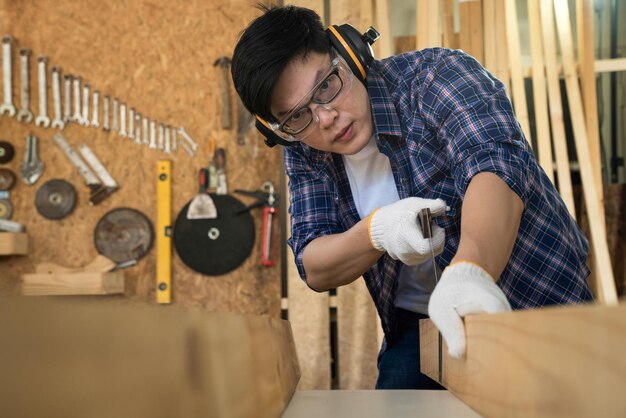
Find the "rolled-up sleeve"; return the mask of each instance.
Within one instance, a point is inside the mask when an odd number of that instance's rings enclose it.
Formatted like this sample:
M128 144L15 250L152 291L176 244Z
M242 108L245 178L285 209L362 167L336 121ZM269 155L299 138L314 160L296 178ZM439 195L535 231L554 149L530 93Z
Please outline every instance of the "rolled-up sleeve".
M288 243L294 254L296 266L302 279L306 282L307 278L303 263L303 253L306 246L313 240L319 237L342 232L337 219L337 208L330 182L319 171L313 168L303 146L299 144L291 147L285 147L284 154L285 169L289 179L290 205L289 209L291 230L291 234Z
M529 191L526 167L528 158L534 158L515 115L510 101L507 96L504 85L479 64L474 58L460 51L450 51L434 62L424 78L417 77L420 83L415 104L429 129L435 130L449 161L457 192L462 198L472 177L481 172L490 172L499 176L522 200L526 205Z

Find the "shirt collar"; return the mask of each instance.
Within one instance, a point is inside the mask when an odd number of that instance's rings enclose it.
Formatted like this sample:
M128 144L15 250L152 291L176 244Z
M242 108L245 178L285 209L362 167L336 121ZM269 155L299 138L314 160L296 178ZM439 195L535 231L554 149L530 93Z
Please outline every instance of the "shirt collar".
M395 107L391 99L391 95L388 89L381 70L383 65L381 61L374 61L369 69L367 79L367 86L373 118L375 133L380 136L383 135L402 136L402 131L400 121Z

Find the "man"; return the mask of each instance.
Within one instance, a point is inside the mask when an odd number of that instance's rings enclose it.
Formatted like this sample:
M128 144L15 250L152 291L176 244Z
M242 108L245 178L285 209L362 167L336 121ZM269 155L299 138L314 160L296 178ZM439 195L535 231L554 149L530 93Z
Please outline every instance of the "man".
M351 57L335 39L336 29L325 31L317 14L307 9L290 6L268 9L250 24L240 38L233 54L232 73L235 86L245 106L262 121L266 135L285 145L284 158L289 181L292 237L290 241L300 275L311 288L319 292L351 283L363 275L382 321L386 339L380 352L377 388L437 388L435 383L419 372L419 319L430 316L444 336L452 356L461 357L466 350L462 317L472 313L491 313L547 305L588 301L592 298L586 281L588 244L528 146L502 84L471 57L460 51L437 48L411 52L379 61L365 61L366 77L361 80ZM426 208L435 216L431 239L424 236L416 215ZM434 274L445 268L437 283Z

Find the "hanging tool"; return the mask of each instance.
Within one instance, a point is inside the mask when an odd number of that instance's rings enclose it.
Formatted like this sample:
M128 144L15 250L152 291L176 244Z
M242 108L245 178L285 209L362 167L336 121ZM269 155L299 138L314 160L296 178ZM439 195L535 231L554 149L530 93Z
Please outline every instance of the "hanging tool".
M99 253L116 262L118 266L126 266L135 265L140 259L146 255L151 248L153 243L154 237L153 227L151 222L146 215L135 209L129 208L115 208L108 212L98 221L94 233L94 240L96 248Z
M28 185L32 185L43 175L44 165L40 159L38 153L38 138L33 135L28 135L26 138L26 147L23 161L20 167L20 173L23 181Z
M71 214L75 208L78 197L75 189L71 183L61 179L52 179L43 184L37 192L35 199L35 206L38 212L44 217L51 220L59 220L64 218Z
M225 150L222 148L218 148L215 152L215 156L214 158L216 170L216 174L217 180L215 193L218 195L226 195L228 192L227 186L226 165L226 159Z
M255 191L249 191L238 189L234 192L257 198L257 202L256 202L242 210L243 213L257 207L263 207L263 224L261 256L261 263L265 266L273 266L274 262L271 255L271 249L272 227L273 217L276 212L276 197L274 187L272 183L268 181L263 184L261 190Z
M247 136L250 129L254 124L255 120L254 116L246 109L242 102L240 98L238 100L237 125L237 141L238 145L245 145L247 142Z
M0 140L0 164L4 164L10 162L14 158L15 152L14 146L10 143L8 141Z
M157 243L157 263L156 286L156 299L158 304L167 304L171 303L171 263L172 259L171 254L172 237L171 220L171 160L161 160L157 162L157 178L156 182L157 194L157 231L156 235Z
M85 180L87 185L91 189L90 200L90 204L97 205L119 188L119 186L88 146L84 144L79 144L79 150L82 156L89 164L89 165L78 155L61 134L57 133L53 138L56 143L66 155L72 164L78 169L79 173Z
M221 112L221 125L222 129L231 129L231 112L230 89L230 79L229 68L231 61L227 56L223 56L214 61L214 66L219 66L221 71L220 90Z
M200 168L198 175L199 188L198 193L189 204L189 208L187 212L187 219L193 220L196 219L213 219L217 218L217 210L214 202L208 192L209 176L209 170L205 168Z
M0 191L8 191L14 186L16 179L14 172L9 169L5 168L0 168Z

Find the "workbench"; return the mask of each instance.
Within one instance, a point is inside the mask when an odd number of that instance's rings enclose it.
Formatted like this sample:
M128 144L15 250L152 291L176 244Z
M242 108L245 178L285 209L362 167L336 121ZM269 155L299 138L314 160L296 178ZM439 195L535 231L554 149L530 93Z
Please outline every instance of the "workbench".
M308 391L298 390L294 394L283 414L282 418L316 418L320 417L347 418L357 417L362 418L401 418L405 417L420 418L473 418L482 417L448 391L418 390L312 390Z

